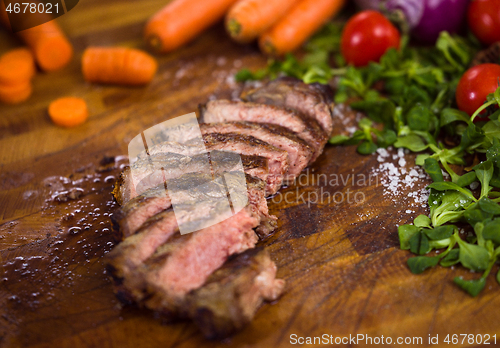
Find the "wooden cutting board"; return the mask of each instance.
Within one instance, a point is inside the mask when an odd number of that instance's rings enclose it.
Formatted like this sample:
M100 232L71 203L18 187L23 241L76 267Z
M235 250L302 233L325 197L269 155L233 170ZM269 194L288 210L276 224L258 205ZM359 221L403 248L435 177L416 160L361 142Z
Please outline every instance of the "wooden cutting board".
M191 323L164 324L149 311L119 305L104 269L103 258L115 243L108 217L117 207L111 198L112 183L126 161L128 142L141 131L164 120L196 111L197 105L215 97L229 97L241 87L234 83L231 76L241 67L259 68L266 63L254 45L240 46L228 40L221 25L214 27L191 44L173 53L159 57L160 68L153 82L144 88L87 85L81 76L79 58L87 45L119 45L143 48L141 33L145 20L164 5L164 1L81 0L75 9L59 20L76 48L75 60L64 70L49 74L40 73L34 78L34 95L22 105L0 107L0 347L19 347L287 347L298 337L330 336L334 339L365 334L375 340L390 337L395 345L398 337L409 340L421 338L422 346L429 346L428 338L437 336L441 347L447 335L478 334L500 335L500 287L491 276L482 294L473 299L453 285L452 278L460 275L469 278L478 276L458 267L454 269L437 268L418 276L411 274L405 264L410 253L398 249L397 225L411 222L419 213L427 213L422 194L428 180L411 171L414 157L391 150L387 156L359 156L353 147L327 147L324 153L299 182L284 189L270 200L270 210L279 217L279 227L275 235L265 243L278 267L278 276L287 282L285 294L275 303L262 306L251 325L223 342L205 340ZM73 129L61 129L51 123L46 112L48 102L62 95L79 95L88 101L91 117L85 124ZM357 116L338 107L336 133L345 131ZM0 31L0 52L20 44L5 32ZM460 338L456 347L475 346Z

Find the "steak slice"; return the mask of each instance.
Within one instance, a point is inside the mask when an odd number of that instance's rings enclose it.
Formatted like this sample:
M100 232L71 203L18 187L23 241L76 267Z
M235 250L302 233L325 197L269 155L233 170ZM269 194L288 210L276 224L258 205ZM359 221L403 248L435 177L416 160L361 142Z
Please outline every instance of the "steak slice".
M115 291L120 300L130 302L139 300L144 297L145 290L142 284L143 280L137 279L136 272L137 268L153 254L157 248L167 242L178 230L177 220L173 209L168 209L148 219L136 233L126 238L109 252L106 257L107 269L108 273L112 276L115 282Z
M284 107L290 109L295 110L317 120L327 135L332 134L333 124L333 92L328 85L324 85L317 83L307 84L298 79L290 77L282 77L268 82L262 86L254 89L244 91L240 97L246 101Z
M138 175L137 178L142 178L137 185L133 183L138 181L132 178L132 171L129 166L123 170L116 182L113 190L113 194L118 203L121 205L125 204L132 199L152 188L162 185L169 179L179 177L186 173L197 172L205 172L206 155L184 156L178 157L174 153L171 157L177 157L178 163L174 162L171 167L165 165L164 170L160 169L154 171L149 167L145 168L137 165L133 175ZM268 162L266 158L258 156L250 156L242 155L241 160L245 173L263 180L267 180L268 172ZM219 166L218 171L231 171L238 169L239 163L233 163L230 161ZM150 156L151 162L160 164L164 157L169 157L164 154L160 154ZM211 167L212 175L214 173Z
M208 277L225 262L230 255L240 253L255 246L258 238L252 230L261 222L251 207L247 206L238 213L219 223L193 233L183 235L177 234L168 242L159 247L153 255L130 274L118 279L121 283L118 291L126 292L129 297L144 304L148 308L164 313L168 316L177 315L187 293L202 286ZM126 283L122 280L131 280Z
M286 182L293 181L298 174L307 166L313 154L313 150L304 140L300 138L293 132L285 128L278 125L268 123L242 122L225 122L223 123L204 123L200 124L202 134L215 133L235 133L252 136L280 149L287 151L289 159L289 168L284 180Z
M297 112L280 107L256 103L224 100L213 100L200 107L200 121L206 123L216 123L232 121L245 121L276 124L286 128L296 133L299 137L307 142L314 150L314 154L309 162L312 163L320 155L327 140L326 135L316 120Z
M127 202L112 215L112 220L116 230L120 232L125 238L134 234L141 226L145 222L150 218L161 212L170 208L172 203L165 186L163 184L151 189ZM276 222L277 218L269 215L267 203L265 196L265 182L258 178L246 174L246 185L248 200L249 204L255 207L255 209L261 217L261 223L256 230L260 238L265 238L273 232L277 224ZM203 180L207 181L212 180L211 175L196 173L188 173L175 180L176 182L187 181L191 186L198 180ZM206 200L206 196L209 192L202 192L195 190L190 190L188 194L183 198L185 203L191 203ZM228 177L226 174L226 181Z
M231 152L251 156L259 156L267 158L268 161L269 173L266 180L266 191L268 195L274 194L278 191L282 184L289 167L288 153L265 142L257 139L251 136L243 135L235 133L212 133L203 135L203 139L208 149Z
M158 186L148 190L140 195L133 198L129 201L123 204L123 206L116 210L111 217L113 224L115 230L120 232L123 237L127 237L135 233L144 222L149 218L171 207L171 200L163 183Z
M280 296L284 288L284 281L276 278L276 267L267 250L262 247L258 247L233 256L219 269L208 278L203 286L187 294L183 310L197 325L205 336L210 339L222 339L227 337L235 331L240 329L252 320L257 310L264 300L273 301Z
M123 284L120 288L129 289L121 292L127 297L136 301L144 296L144 289L136 287L136 282L143 282L142 278L137 276L137 271L162 245L165 250L165 245L169 246L174 245L171 240L182 239L197 232L181 235L179 229L179 224L195 223L199 226L206 222L210 226L199 231L209 230L223 222L217 223L220 217L231 218L224 209L228 202L221 201L217 196L214 200L188 203L176 207L177 213L172 209L165 210L146 220L134 234L126 238L107 255L109 273ZM252 214L259 224L259 217L255 208L248 206L244 210Z

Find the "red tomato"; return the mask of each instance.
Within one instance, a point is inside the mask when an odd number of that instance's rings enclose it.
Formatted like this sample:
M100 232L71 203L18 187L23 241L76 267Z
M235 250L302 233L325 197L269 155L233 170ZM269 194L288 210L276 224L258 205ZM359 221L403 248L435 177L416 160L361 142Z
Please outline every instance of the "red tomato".
M357 66L365 66L371 61L378 62L383 54L391 47L399 48L400 42L400 35L396 27L378 11L368 10L359 13L351 18L346 24L342 33L341 42L341 48L342 54L347 63Z
M456 101L459 109L471 115L486 101L487 96L495 91L499 85L500 77L500 65L496 64L482 64L473 67L466 71L461 78L457 86L456 93ZM476 120L482 120L476 117Z
M483 44L490 45L500 40L500 0L474 0L470 2L467 13L468 24L471 30L475 35Z

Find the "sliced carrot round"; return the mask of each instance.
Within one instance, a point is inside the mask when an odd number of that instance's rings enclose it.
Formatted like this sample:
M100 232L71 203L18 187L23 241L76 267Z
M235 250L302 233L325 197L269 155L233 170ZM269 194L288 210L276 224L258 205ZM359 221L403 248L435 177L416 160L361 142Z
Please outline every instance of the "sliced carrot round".
M81 124L85 122L88 117L88 111L86 102L82 98L74 97L62 97L50 103L48 110L49 115L51 119L56 125L64 127L73 127Z
M32 86L30 80L18 83L14 84L9 84L5 85L0 83L0 102L8 104L17 104L22 102L28 99L32 92Z
M26 48L16 48L18 49L13 49L4 54L0 58L0 83L7 85L25 83L29 81L35 74L35 67L34 58L30 50Z

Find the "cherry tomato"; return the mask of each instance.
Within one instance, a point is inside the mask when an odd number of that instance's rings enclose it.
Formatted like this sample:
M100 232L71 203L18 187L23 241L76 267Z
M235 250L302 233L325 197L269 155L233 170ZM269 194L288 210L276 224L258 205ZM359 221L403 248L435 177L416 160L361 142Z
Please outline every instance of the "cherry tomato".
M351 18L346 24L342 33L341 40L341 51L346 62L355 66L365 66L371 61L378 62L383 54L391 47L399 48L400 42L400 35L396 27L378 11L368 10L359 13Z
M459 109L471 115L486 101L487 96L495 91L499 85L500 79L500 65L487 63L475 66L466 71L461 78L456 89L456 101ZM474 121L485 120L477 116Z
M490 45L500 40L500 0L474 0L470 2L467 12L467 18L468 24L471 30L475 35L483 44Z

